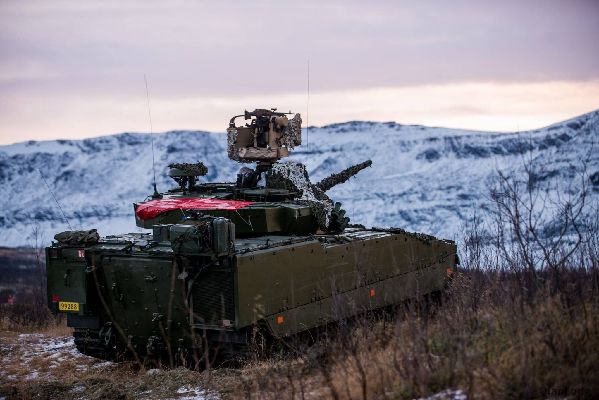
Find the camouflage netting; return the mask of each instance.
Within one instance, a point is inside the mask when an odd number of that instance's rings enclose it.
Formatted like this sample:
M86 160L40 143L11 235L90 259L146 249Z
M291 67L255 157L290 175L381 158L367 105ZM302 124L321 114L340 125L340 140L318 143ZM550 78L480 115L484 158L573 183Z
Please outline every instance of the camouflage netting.
M240 162L251 162L249 161L245 161L239 158L235 144L236 144L238 131L236 128L228 128L227 131L227 149L228 157L232 160Z
M96 229L92 229L87 231L66 231L59 233L54 236L54 239L61 243L66 244L72 245L85 244L96 244L99 240L99 235Z
M172 163L168 165L169 168L179 170L185 175L190 176L202 176L207 175L208 169L201 161L196 163Z
M266 181L266 186L270 188L285 189L299 193L299 201L309 205L320 229L325 231L329 230L330 221L334 206L333 201L318 187L310 182L305 165L295 162L285 162L281 163L275 163L267 174Z
M303 195L303 190L309 183L309 179L307 171L303 164L294 162L285 162L281 163L275 163L267 173L266 187L280 189L285 189L293 192L297 192L300 197Z
M289 120L289 122L281 138L281 145L283 145L290 149L295 147L301 145L301 131L302 119L299 113L295 114L293 118Z

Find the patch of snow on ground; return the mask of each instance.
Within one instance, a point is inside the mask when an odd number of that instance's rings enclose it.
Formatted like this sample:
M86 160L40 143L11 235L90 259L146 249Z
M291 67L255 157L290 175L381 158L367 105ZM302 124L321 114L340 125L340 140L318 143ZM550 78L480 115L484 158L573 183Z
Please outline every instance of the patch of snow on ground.
M13 383L24 382L28 385L34 386L41 382L65 382L67 391L77 397L85 397L90 386L85 380L78 381L72 377L89 377L87 371L94 371L94 376L104 376L110 379L122 369L123 365L86 356L78 352L71 336L56 337L43 334L24 334L13 336L0 331L0 351L3 368L0 368L0 381L4 383ZM191 381L186 386L179 382L180 388L160 397L171 396L175 399L192 400L216 400L220 398L218 393L206 390L196 386L197 381ZM167 371L156 369L145 370L141 369L141 376L148 375L158 382L169 377ZM143 393L136 393L134 397L145 398L154 398L152 389ZM134 375L130 379L137 379Z
M24 379L27 380L33 380L38 378L39 376L39 372L37 371L33 371L33 372L26 376L25 377Z
M80 393L84 391L85 391L85 386L81 385L75 385L70 391L70 392L75 393Z
M178 389L176 393L184 396L176 397L177 400L218 400L219 396L213 393L207 391L198 387L185 386Z
M467 395L461 390L457 390L447 389L445 390L425 398L421 398L417 400L467 400Z
M4 376L10 380L24 380L31 381L49 378L66 367L70 370L84 371L96 365L106 366L115 364L83 355L77 350L72 336L56 337L37 333L33 334L21 334L12 338L1 338L0 351L6 355L2 360L4 368L0 370L0 376Z

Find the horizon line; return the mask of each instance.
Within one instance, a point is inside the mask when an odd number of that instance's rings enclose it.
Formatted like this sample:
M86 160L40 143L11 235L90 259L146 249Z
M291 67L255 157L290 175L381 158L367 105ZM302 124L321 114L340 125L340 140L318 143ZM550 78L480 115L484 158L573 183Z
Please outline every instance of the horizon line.
M401 126L409 126L422 127L436 129L445 129L458 130L470 132L487 133L513 134L539 131L568 121L577 119L587 115L599 112L599 107L589 111L539 127L531 129L519 130L481 130L448 126L442 126L419 124L405 124L395 121L355 120L351 120L340 122L333 122L322 125L311 125L307 127L302 127L302 131L308 129L325 129L334 125L342 125L355 123L395 124ZM175 129L163 130L158 132L130 131L125 131L102 134L79 138L61 138L38 140L34 139L2 144L0 142L0 148L27 143L39 143L65 141L76 142L92 139L129 134L140 135L161 135L178 132L190 132L214 134L226 134L226 130L220 131L216 131L197 129L181 129L177 128Z

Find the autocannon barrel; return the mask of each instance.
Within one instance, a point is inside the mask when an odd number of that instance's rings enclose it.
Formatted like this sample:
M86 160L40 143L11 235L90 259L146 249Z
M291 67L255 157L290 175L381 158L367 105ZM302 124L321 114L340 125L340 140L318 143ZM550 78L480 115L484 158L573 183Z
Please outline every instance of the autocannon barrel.
M332 174L315 185L325 192L329 190L333 187L339 184L346 182L350 178L358 173L362 170L372 165L372 160L367 160L367 161L357 164L346 169L338 173Z

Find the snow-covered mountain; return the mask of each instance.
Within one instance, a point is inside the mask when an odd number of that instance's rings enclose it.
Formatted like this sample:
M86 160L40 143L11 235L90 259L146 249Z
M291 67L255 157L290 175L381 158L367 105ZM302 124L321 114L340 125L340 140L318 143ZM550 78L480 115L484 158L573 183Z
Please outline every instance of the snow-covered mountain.
M351 165L371 158L374 165L346 183L332 189L329 193L334 200L342 202L353 222L371 226L395 226L458 240L464 225L479 210L488 207L488 182L497 170L518 169L528 157L543 166L539 182L552 177L566 183L576 178L576 167L585 160L591 189L591 201L596 204L599 198L599 114L599 110L538 130L514 133L482 132L398 124L354 121L310 129L309 138L304 134L304 145L296 149L290 159L305 163L314 182ZM31 141L0 147L0 246L31 246L34 242L33 231L38 227L38 240L47 244L56 232L69 229L49 189L54 193L73 229L97 228L102 235L136 231L132 203L146 198L152 191L152 165L151 138L149 134L123 133L115 135L82 140ZM188 162L203 161L209 168L207 181L233 181L240 165L227 159L225 134L198 131L173 131L154 135L157 184L160 191L175 185L166 175L166 165L171 162Z

